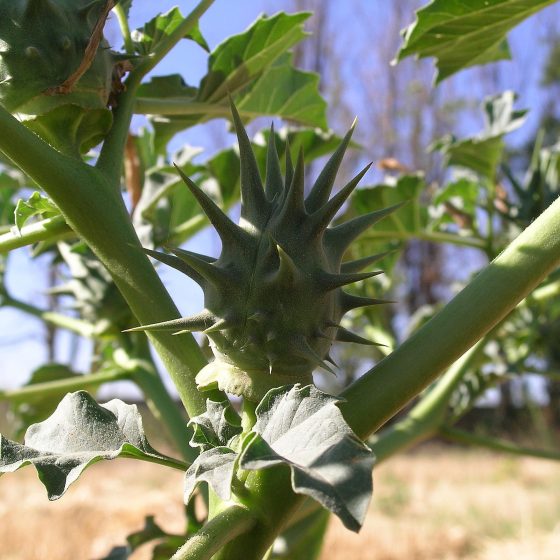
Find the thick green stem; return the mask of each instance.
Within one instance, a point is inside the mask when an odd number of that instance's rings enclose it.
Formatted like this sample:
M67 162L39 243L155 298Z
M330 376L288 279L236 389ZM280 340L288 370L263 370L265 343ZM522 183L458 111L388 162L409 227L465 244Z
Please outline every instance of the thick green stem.
M245 483L251 510L257 515L257 521L251 529L246 531L222 549L212 560L261 560L265 555L278 535L287 525L293 515L304 502L306 496L294 494L291 488L290 477L290 469L286 466L280 466L250 473Z
M439 429L439 435L451 441L469 445L475 445L479 447L483 447L500 452L503 452L511 454L560 461L560 451L556 450L543 450L528 448L523 446L519 446L503 440L474 434L466 431L448 427Z
M117 381L130 378L130 373L119 368L112 370L106 371L94 374L83 375L70 378L30 385L13 390L4 391L0 392L0 400L10 401L15 403L22 402L29 402L35 399L42 399L51 395L64 394L69 392L76 391L98 386L104 383Z
M13 229L5 234L0 235L0 253L5 253L15 249L43 241L55 241L75 237L75 233L67 226L65 219L61 216L51 217L32 224L25 226L18 232Z
M171 560L210 560L214 555L217 552L229 542L241 534L249 530L255 525L256 521L251 512L247 509L238 505L230 505L206 523L202 529L192 537L172 556ZM250 558L250 551L247 551L248 556L245 558Z
M481 340L451 366L435 385L413 408L404 419L383 431L370 445L375 453L377 465L395 454L411 447L437 434L445 419L445 415L450 397L461 382L465 374L470 368L474 360L483 346L485 341Z
M499 322L549 274L560 263L560 200L557 200L501 254L475 277L473 281L436 315L400 347L347 389L343 394L346 399L341 408L349 424L359 436L365 437L374 432L416 395L434 380L444 370Z
M105 179L103 173L83 163L67 157L57 152L27 129L6 111L0 107L0 150L42 187L59 207L70 227L85 240L107 268L140 324L156 323L180 317L178 311L149 260L142 250L121 196ZM177 337L167 332L152 332L149 336L176 385L181 399L190 417L202 413L205 409L205 398L197 391L194 376L207 363L193 337L188 335ZM217 394L210 398L223 401L223 394Z

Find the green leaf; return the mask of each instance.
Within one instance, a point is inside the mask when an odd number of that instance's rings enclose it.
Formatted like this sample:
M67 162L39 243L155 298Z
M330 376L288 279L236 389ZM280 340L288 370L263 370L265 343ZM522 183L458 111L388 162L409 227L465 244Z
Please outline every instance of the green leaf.
M518 128L524 123L527 111L513 109L516 98L515 92L507 91L501 94L486 98L483 104L485 123L483 131L476 136L462 140L458 140L451 136L444 137L432 145L431 149L443 152L445 159L445 164L449 166L457 166L469 169L490 180L494 180L498 164L501 160L505 145L503 139L504 135Z
M150 114L156 134L156 145L159 152L163 152L165 146L175 133L194 125L215 118L230 118L229 101L228 96L232 96L242 117L247 120L263 115L276 115L310 126L326 128L326 104L318 92L318 75L295 69L287 50L304 38L303 21L309 17L308 13L292 14L279 13L271 17L262 16L245 32L228 38L211 53L208 63L208 71L197 89L187 85L179 75L156 78L140 87L138 93L138 111ZM270 94L272 86L275 94Z
M555 0L471 0L467 2L460 0L434 0L417 12L417 19L403 32L403 44L397 56L398 61L410 55L415 55L419 58L436 57L438 70L436 82L438 83L464 68L510 58L510 54L506 39L507 33L526 18L547 6L553 4Z
M199 447L202 451L206 451L214 447L227 446L233 438L242 432L239 416L236 413L228 400L220 402L218 402L207 399L207 409L205 413L190 419L189 424L193 429L193 434L190 443L191 447Z
M135 52L142 56L149 56L158 46L161 40L173 34L182 23L185 18L181 13L178 7L174 7L166 13L159 14L147 23L141 28L132 31L131 37ZM201 33L198 24L197 24L189 34L185 37L192 40L201 46L204 50L209 51L208 45Z
M68 104L50 110L31 119L25 121L26 126L40 136L59 151L67 155L79 158L88 151L102 142L110 130L113 122L112 112L104 107L93 108L80 106L76 104Z
M407 239L425 230L428 226L428 212L426 206L421 202L421 197L427 187L424 177L421 173L417 174L400 176L394 185L381 185L365 188L357 189L350 201L353 214L360 215L396 205L401 204L404 205L383 219L381 223L358 239L354 247L358 252L354 258L371 255L371 240L375 239L385 243L380 250L390 250L395 248L394 243L400 238Z
M141 546L151 541L161 539L168 535L155 523L154 516L148 515L145 519L145 524L142 529L127 536L127 545L114 547L107 556L101 560L127 560L134 551Z
M240 465L242 469L257 470L283 464L289 465L292 473L292 487L295 492L310 496L339 517L347 528L358 532L366 516L372 492L372 477L371 472L374 462L373 453L350 429L336 404L341 400L322 392L312 385L305 386L295 385L270 390L256 409L257 419L251 439L246 440L240 459Z
M516 222L523 228L527 227L533 221L560 195L560 143L542 149L541 142L537 140L529 169L526 172L522 181L518 181L510 168L506 165L504 170L513 188L515 194L513 203L505 199L507 208L504 212L508 217ZM545 132L541 132L540 137Z
M218 496L223 500L228 500L231 495L231 485L238 456L236 452L229 448L224 446L209 449L201 453L188 469L185 474L184 495L184 502L188 503L198 483L203 481L207 482Z
M477 216L476 210L482 189L479 182L466 177L462 177L457 180L443 186L435 195L432 201L432 206L441 208L433 208L434 212L431 225L432 228L440 227L446 224L459 224L462 230L476 230ZM446 210L444 205L452 205L452 211ZM438 219L436 213L441 213Z
M230 37L223 42L211 53L208 63L208 73L201 81L198 99L217 103L243 88L266 68L297 43L307 36L303 29L303 22L309 18L310 13L287 14L281 12L270 17L264 15L260 17L244 32Z
M135 405L128 405L116 398L103 405L98 405L86 391L79 391L65 396L53 414L47 420L29 427L25 436L25 443L21 444L8 440L0 435L0 473L12 472L29 464L34 465L42 482L46 488L50 500L59 499L87 467L101 460L109 460L122 457L179 465L179 462L159 454L149 444L145 436L140 415Z
M305 72L292 67L292 53L287 53L271 66L242 94L233 96L238 110L242 116L277 115L304 125L318 127L322 129L327 129L326 114L326 101L318 94L319 80L319 75L311 72Z
M40 216L43 218L47 218L61 215L58 208L49 198L45 197L38 192L34 192L26 201L19 199L14 210L15 220L15 226L19 232L29 219L35 216Z

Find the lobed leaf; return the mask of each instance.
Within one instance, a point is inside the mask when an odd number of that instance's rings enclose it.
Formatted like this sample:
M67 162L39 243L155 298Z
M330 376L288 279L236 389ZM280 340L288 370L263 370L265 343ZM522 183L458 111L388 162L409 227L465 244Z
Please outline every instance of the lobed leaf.
M253 434L245 443L240 458L240 467L244 469L257 470L283 464L290 466L292 477L292 486L295 492L310 496L339 517L347 528L357 532L364 521L372 494L372 483L371 472L374 462L373 453L350 429L336 404L341 400L322 392L312 385L305 386L295 385L270 390L256 409L257 421L253 429Z
M24 444L11 441L0 435L0 473L12 472L29 464L34 465L42 482L46 488L50 500L59 499L87 467L101 460L110 460L119 457L135 458L148 461L179 463L156 452L149 444L144 433L141 417L135 405L128 405L118 399L114 399L103 405L98 404L86 391L79 391L65 396L55 411L47 420L29 427L25 436Z
M189 424L193 429L193 434L190 443L191 446L200 448L202 452L206 451L214 447L227 446L233 438L242 432L239 416L235 412L229 400L218 402L207 399L207 409L205 413L190 419Z
M188 469L185 474L184 495L184 502L188 503L196 487L199 482L207 482L217 495L223 500L228 500L231 495L231 486L237 460L238 454L230 448L223 446L208 449L208 450L201 453Z

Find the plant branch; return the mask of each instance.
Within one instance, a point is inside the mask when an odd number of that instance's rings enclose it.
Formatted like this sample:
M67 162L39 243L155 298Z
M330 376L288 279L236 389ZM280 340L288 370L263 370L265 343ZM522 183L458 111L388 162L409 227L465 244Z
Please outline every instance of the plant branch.
M445 419L445 414L450 398L484 345L486 339L482 339L450 367L447 371L410 411L405 418L380 433L370 445L376 457L376 466L395 454L411 447L437 434Z
M0 253L4 253L26 246L43 241L55 241L75 237L75 234L67 224L63 216L57 216L52 218L48 218L26 226L22 227L19 232L13 228L8 232L0 235Z
M137 97L134 109L135 113L148 115L153 114L172 116L209 115L213 118L231 118L231 108L225 99L224 104L200 102L194 102L184 97L167 97L163 98ZM239 114L244 119L252 119L262 116L262 112L249 111L239 108Z
M124 10L122 4L118 4L112 8L117 18L123 39L126 52L130 54L134 53L134 46L132 42L130 28L129 29L128 19Z
M0 391L0 400L15 402L27 402L37 399L42 399L51 395L62 394L69 392L76 391L99 385L103 383L112 382L130 378L130 373L120 368L116 368L110 370L92 374L78 376L70 378L34 384L22 387L14 390Z
M477 435L466 431L449 427L442 427L439 431L439 435L451 441L469 445L473 445L511 454L560 461L560 451L556 450L543 450L528 448L523 446L519 446L507 441L490 437Z
M238 536L248 531L255 525L256 521L251 512L247 509L238 505L230 505L210 520L173 555L171 560L209 560L226 544Z
M88 322L74 317L70 317L56 312L46 311L16 299L8 295L4 295L3 305L12 307L37 318L54 326L68 330L86 338L90 338L94 336L96 331L95 326Z
M480 238L463 236L456 234L442 232L416 231L408 231L404 230L398 231L393 231L373 230L363 236L363 241L396 240L402 240L404 241L414 239L437 243L447 243L455 245L474 248L486 251L486 241Z
M190 465L182 461L166 456L162 456L160 457L147 455L139 456L134 455L128 456L124 452L120 457L124 458L128 458L139 459L143 461L161 465L185 472Z
M557 267L560 261L560 200L557 200L504 250L497 258L478 274L470 284L400 347L342 393L346 399L341 408L349 424L359 436L364 437L374 432L416 395L434 380L444 370L497 324L551 272Z

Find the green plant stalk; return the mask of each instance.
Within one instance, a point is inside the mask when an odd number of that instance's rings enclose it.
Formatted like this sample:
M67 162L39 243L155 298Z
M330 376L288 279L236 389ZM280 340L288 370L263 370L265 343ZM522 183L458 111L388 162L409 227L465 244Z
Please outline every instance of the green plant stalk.
M189 464L167 456L157 457L145 456L141 456L122 454L119 458L130 458L143 461L161 465L169 467L184 472L189 468Z
M19 233L13 230L0 235L0 253L5 253L26 246L43 241L56 241L71 237L75 237L75 234L67 224L63 216L57 216L52 218L48 218L26 226L22 227Z
M121 196L108 182L100 171L57 152L21 124L8 112L0 107L0 150L42 187L59 207L70 227L86 241L107 268L140 324L154 323L180 317L178 311L149 260L142 250ZM206 360L192 336L177 337L165 332L154 332L149 336L174 382L189 416L200 414L205 410L205 400L196 389L194 378L199 369L206 364ZM223 395L217 394L215 399L223 401Z
M414 232L405 230L399 231L391 231L375 230L368 233L361 238L365 242L369 241L376 242L380 240L401 240L405 241L414 239L437 243L446 243L461 246L475 248L486 252L487 244L485 240L475 237L459 236L461 235L442 232L432 232L419 230Z
M68 330L86 338L92 338L95 334L95 326L88 322L74 317L70 317L56 312L46 311L29 304L16 299L6 294L3 300L3 305L15 308L54 326Z
M339 406L349 424L360 437L365 438L380 427L412 398L418 394L508 314L560 262L560 200L557 200L500 255L439 313L396 350L341 394L348 399ZM304 497L292 494L288 469L278 467L253 473L247 478L246 487L253 499L253 511L266 511L252 530L242 535L227 545L213 560L260 560L291 517L302 504Z
M44 398L54 394L58 394L86 389L93 386L97 386L103 383L118 381L130 378L130 373L119 368L109 370L94 374L90 374L72 378L34 384L7 391L0 391L0 400L9 401L14 403L25 402Z
M486 339L482 339L453 364L447 371L410 411L405 418L380 433L376 439L370 445L376 457L376 466L390 457L434 436L438 433L445 420L445 415L450 398L486 342Z
M468 445L473 445L511 454L560 461L560 452L557 450L540 450L517 445L500 439L478 435L462 430L449 427L442 427L437 434L451 441Z
M124 10L121 4L117 4L113 9L118 21L121 32L123 38L125 49L127 53L134 53L134 46L132 42L130 28L129 29L128 19Z
M214 517L197 533L193 536L172 556L171 560L209 560L225 545L230 541L242 533L251 529L255 523L255 519L249 510L239 505L230 505Z
M242 423L243 433L247 433L251 431L257 420L256 411L257 403L244 399L242 406Z
M497 324L549 274L560 262L560 200L557 200L504 250L499 256L476 276L471 283L399 348L348 388L342 395L347 399L340 407L349 424L360 437L366 437L375 431L431 382Z
M149 98L137 97L135 101L134 109L134 113L147 115L156 114L171 116L208 115L212 116L203 120L210 120L210 118L231 118L231 112L230 105L225 98L223 106L215 103L192 102L183 97ZM238 112L242 118L250 120L262 116L262 112L248 111L240 108Z

